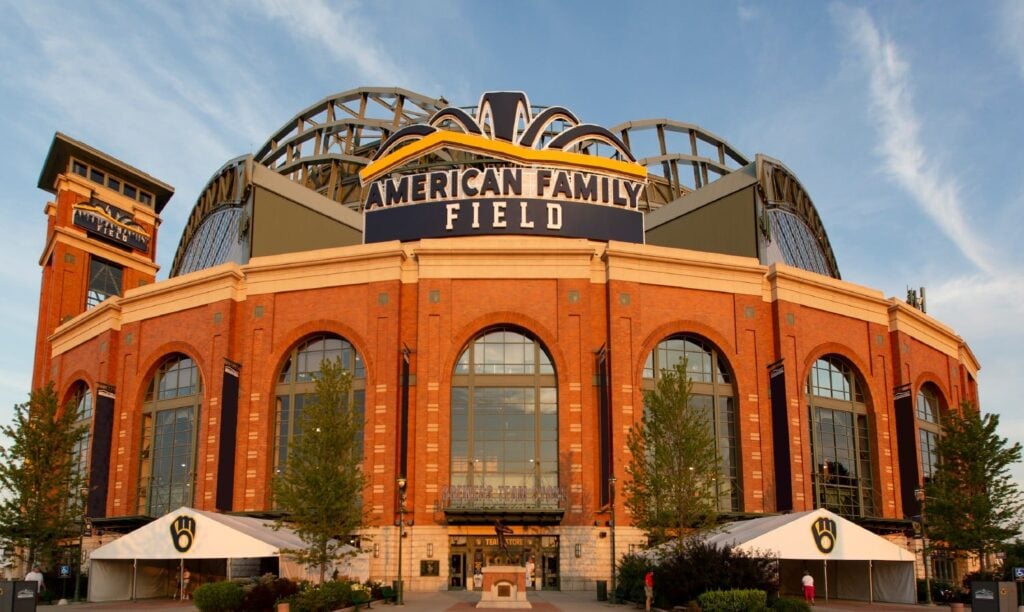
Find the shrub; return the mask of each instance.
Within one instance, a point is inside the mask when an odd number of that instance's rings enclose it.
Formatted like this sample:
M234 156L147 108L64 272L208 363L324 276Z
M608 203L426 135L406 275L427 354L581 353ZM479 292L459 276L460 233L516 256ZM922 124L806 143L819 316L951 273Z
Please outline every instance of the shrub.
M933 603L949 603L957 600L961 590L960 587L951 582L932 579L931 583L932 599ZM926 601L926 581L920 578L917 582L917 592L918 602L922 603Z
M676 605L684 605L697 598L700 594L710 590L757 589L774 595L778 589L778 564L774 558L760 557L728 547L719 548L698 540L691 540L679 547L668 550L663 554L655 570L655 602L659 607L670 608Z
M735 589L723 591L719 590L702 593L698 598L702 612L759 612L767 610L767 595L765 591L754 589Z
M617 571L617 580L615 594L616 600L622 602L645 602L644 579L646 572L655 568L653 562L642 556L635 554L627 554L620 559Z
M244 599L241 608L242 612L273 612L277 601L290 597L298 592L298 585L287 578L279 578L271 574L266 574L260 577L252 579L243 586Z
M382 583L368 579L363 585L368 588L371 594L371 599L378 600L383 598Z
M780 597L769 607L776 612L810 612L811 608L805 600L789 597Z
M198 587L193 594L194 603L201 612L235 612L241 608L244 597L242 586L235 582L222 581L204 584Z
M290 607L293 612L325 612L345 607L351 604L352 589L350 583L343 581L329 581L319 585L306 584L301 591L289 599Z

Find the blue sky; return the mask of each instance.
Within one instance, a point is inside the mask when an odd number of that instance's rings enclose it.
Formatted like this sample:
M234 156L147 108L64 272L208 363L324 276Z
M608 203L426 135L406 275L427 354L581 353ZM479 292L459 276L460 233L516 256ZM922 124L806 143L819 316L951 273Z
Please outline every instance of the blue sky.
M1024 222L1023 122L1019 116L1024 93L1024 3L1018 2L583 2L390 2L334 3L321 0L232 2L32 2L0 0L5 18L0 25L0 139L0 201L4 220L0 304L0 422L10 423L11 408L29 392L45 221L42 209L49 196L35 187L53 133L59 129L174 185L178 193L164 211L158 250L165 278L184 221L205 181L229 158L252 151L295 113L325 96L363 85L399 86L467 106L487 90L524 90L535 104L567 106L586 122L609 126L628 120L665 117L699 125L725 139L748 157L760 152L779 159L795 172L815 202L830 236L844 279L902 297L908 286L927 286L929 312L963 335L983 365L979 379L983 410L1001 414L1004 436L1024 441L1024 416L1016 390L1024 368L1024 251L1019 240Z

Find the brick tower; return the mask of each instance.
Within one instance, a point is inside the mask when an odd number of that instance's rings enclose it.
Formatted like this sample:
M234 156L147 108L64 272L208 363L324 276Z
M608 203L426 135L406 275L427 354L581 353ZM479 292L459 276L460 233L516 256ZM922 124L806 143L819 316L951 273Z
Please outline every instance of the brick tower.
M153 282L159 268L155 262L159 214L174 192L173 187L109 155L58 132L54 137L39 178L38 187L55 195L44 209L47 219L47 239L40 260L42 275L32 387L36 388L59 377L51 364L50 336L58 327L74 317L101 305L106 298L124 294L125 290Z

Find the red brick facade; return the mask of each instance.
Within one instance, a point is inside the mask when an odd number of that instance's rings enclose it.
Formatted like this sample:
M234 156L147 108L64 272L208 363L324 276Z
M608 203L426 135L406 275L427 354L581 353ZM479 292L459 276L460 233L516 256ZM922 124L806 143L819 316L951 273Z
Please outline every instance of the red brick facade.
M900 483L893 388L934 382L947 406L977 399L974 381L978 366L963 341L937 321L875 291L784 266L763 267L755 260L667 248L555 238L483 237L357 246L254 259L246 266L229 264L154 284L154 268L125 266L125 294L83 314L89 253L127 258L70 225L70 204L86 196L70 187L59 190L49 215L50 256L44 260L35 383L52 378L65 395L81 380L95 392L101 382L116 388L106 517L137 515L142 398L160 361L172 353L184 353L198 364L203 383L195 463L194 508L261 512L269 509L277 375L291 349L315 332L331 332L348 340L366 362L365 462L370 531L390 530L396 515L403 349L409 350L411 375L408 432L408 503L415 526L444 560L445 534L489 532L490 528L447 527L439 493L449 480L450 398L454 364L469 342L484 330L497 325L516 325L541 342L554 363L558 386L559 484L568 491L562 525L543 529L516 526L519 533L553 533L562 535L563 586L604 574L567 553L571 541L606 547L598 533L609 515L600 503L600 432L595 351L606 348L611 362L610 390L615 471L620 483L626 476L626 432L642 416L641 372L646 358L660 341L679 332L703 337L725 357L734 376L743 513L776 512L777 471L774 461L769 365L782 360L784 368L793 508L800 511L813 507L806 382L814 361L827 353L840 356L852 365L865 385L874 458L875 503L882 518L904 519L900 490L919 483ZM222 374L226 360L240 364L235 448L221 448ZM218 462L231 453L235 459L230 507L216 508ZM620 506L621 542L640 542ZM383 575L390 571L381 558L374 565ZM423 557L422 546L409 553Z

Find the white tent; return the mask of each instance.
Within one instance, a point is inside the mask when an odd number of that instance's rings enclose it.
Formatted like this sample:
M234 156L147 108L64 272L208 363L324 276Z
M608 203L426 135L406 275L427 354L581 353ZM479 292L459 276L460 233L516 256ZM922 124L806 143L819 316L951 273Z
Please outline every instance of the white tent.
M279 575L296 580L317 580L320 574L297 564L280 551L306 547L294 532L284 527L275 531L270 521L248 517L233 516L182 507L97 549L90 556L89 601L111 601L153 597L171 597L181 588L181 576L186 566L222 559L223 576L227 578L246 576L258 572L261 559L278 558ZM341 574L363 581L368 579L369 558L365 553L359 553L329 569L328 575L335 569Z
M818 596L886 602L916 603L916 587L913 554L881 537L825 509L771 516L726 524L706 538L706 542L719 546L730 545L747 553L780 558L780 579L783 591L798 591L803 570L809 571L815 579Z

